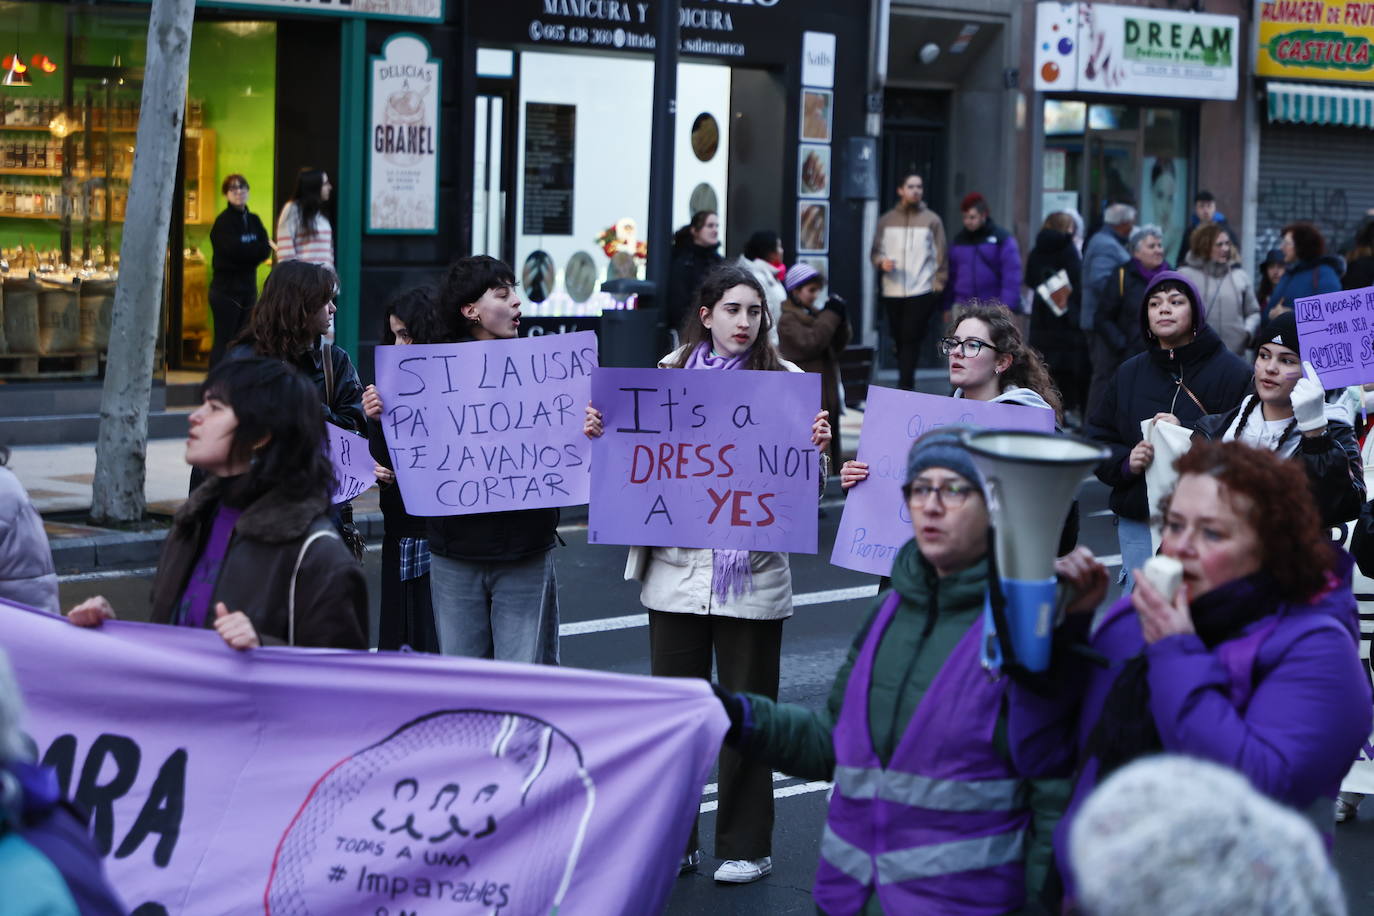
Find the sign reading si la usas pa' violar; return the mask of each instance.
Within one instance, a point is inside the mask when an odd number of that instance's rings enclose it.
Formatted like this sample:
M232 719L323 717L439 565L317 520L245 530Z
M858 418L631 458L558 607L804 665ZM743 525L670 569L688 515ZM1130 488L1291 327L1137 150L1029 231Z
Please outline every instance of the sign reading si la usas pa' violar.
M468 15L473 31L480 39L551 47L653 52L655 48L655 0L517 0L503 3L487 3L471 6ZM797 24L799 16L811 10L828 12L834 9L829 0L682 0L679 16L681 54L719 58L748 58L750 62L783 63L792 49L789 42L778 42L778 29Z

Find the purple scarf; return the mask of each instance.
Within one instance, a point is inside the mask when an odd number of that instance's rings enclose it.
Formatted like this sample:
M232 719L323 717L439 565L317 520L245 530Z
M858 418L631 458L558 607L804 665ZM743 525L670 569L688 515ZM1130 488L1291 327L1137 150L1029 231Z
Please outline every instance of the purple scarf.
M1135 270L1146 280L1147 286L1154 281L1155 277L1159 274L1172 269L1168 263L1167 259L1162 260L1159 266L1153 269L1148 269L1136 258L1132 257L1131 262Z
M721 603L728 603L732 592L739 597L752 593L754 589L749 551L712 549L712 592ZM751 355L752 349L733 357L715 355L708 342L704 341L692 351L684 365L685 369L719 369L730 370L743 368Z

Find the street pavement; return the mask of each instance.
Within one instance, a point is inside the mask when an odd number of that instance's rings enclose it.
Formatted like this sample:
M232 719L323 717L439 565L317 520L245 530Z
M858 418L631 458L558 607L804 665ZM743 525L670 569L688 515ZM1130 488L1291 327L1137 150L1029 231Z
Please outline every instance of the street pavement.
M814 914L810 896L826 802L825 786L777 775L775 783L774 873L764 880L745 886L716 885L711 876L718 862L711 854L715 823L714 775L702 796L701 837L705 855L700 873L679 878L666 912L672 916L729 916L751 914ZM587 545L584 527L572 524L561 530L569 545L557 553L562 624L562 663L568 666L635 674L649 673L647 631L635 584L622 581L623 549ZM798 607L784 629L781 700L818 709L825 701L833 677L877 590L874 577L830 566L827 560L840 514L838 501L827 503L822 521L820 554L791 556ZM1369 803L1357 822L1339 827L1334 857L1349 894L1351 913L1374 913L1374 802ZM65 575L61 587L64 608L92 594L106 594L123 617L137 617L146 612L151 568ZM1100 556L1114 559L1118 551L1111 518L1106 514L1106 489L1092 480L1081 490L1082 542ZM380 556L374 548L366 560L369 588L376 599Z

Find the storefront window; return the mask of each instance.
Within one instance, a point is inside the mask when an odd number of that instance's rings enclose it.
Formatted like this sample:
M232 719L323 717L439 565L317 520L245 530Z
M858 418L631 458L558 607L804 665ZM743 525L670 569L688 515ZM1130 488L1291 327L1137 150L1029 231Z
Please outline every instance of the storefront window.
M15 54L28 69L0 90L0 253L5 308L0 341L0 379L98 378L102 374L133 166L147 38L147 10L93 9L52 4L0 3L0 17L13 32L6 54ZM266 22L204 22L194 25L180 185L174 205L170 242L183 256L169 265L163 337L154 371L205 368L214 332L207 297L213 252L209 230L225 202L219 190L224 176L235 172L249 177L252 199L270 232L273 193L276 27Z

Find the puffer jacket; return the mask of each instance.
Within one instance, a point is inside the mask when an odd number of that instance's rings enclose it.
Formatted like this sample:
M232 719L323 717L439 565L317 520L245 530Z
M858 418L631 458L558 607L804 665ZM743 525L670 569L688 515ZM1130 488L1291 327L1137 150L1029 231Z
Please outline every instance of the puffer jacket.
M294 645L366 650L368 602L362 567L334 531L328 497L323 494L301 494L272 490L250 501L237 521L217 578L204 626L213 627L215 603L223 601L231 611L242 611L249 617L263 644L286 644L292 626L290 594L294 582ZM153 585L151 622L173 624L189 578L202 552L228 484L222 478L212 477L195 489L177 512L162 551ZM323 532L303 550L308 535Z
M722 602L712 591L713 556L710 548L655 547L631 546L623 578L641 582L641 603L650 610L755 620L782 620L792 615L792 583L789 554L781 552L749 551L753 590L747 594L732 593L728 601ZM675 363L682 350L678 350L660 359L657 368L668 368ZM786 371L799 372L803 371L793 363L783 360Z
M1157 275L1150 289L1167 280L1180 281L1189 291L1194 327L1198 329L1193 341L1170 351L1152 339L1147 350L1132 357L1119 367L1105 390L1102 402L1086 426L1086 435L1108 447L1111 454L1095 469L1098 478L1112 488L1110 507L1120 517L1144 522L1149 517L1145 476L1129 470L1129 453L1141 440L1140 422L1162 412L1174 414L1184 426L1193 430L1203 415L1226 412L1239 404L1252 385L1253 369L1228 350L1214 331L1206 324L1196 289L1180 274L1167 271ZM1142 337L1148 333L1148 314L1143 304L1139 308Z
M880 285L881 295L888 298L907 298L944 291L948 278L948 254L946 236L941 218L923 202L912 207L900 201L895 207L882 215L878 222L870 252L870 262L879 269L884 258L894 261L893 270L882 273Z
M0 466L0 597L55 614L60 613L57 582L50 545L40 517L18 478L7 468Z
M1263 309L1262 322L1268 320L1269 312L1279 305L1292 309L1294 300L1321 294L1336 292L1342 289L1341 277L1345 272L1345 260L1337 255L1324 255L1314 260L1296 262L1290 265L1278 282Z
M997 300L1015 312L1020 312L1021 259L1017 241L1013 234L988 219L978 231L961 230L950 243L948 258L948 280L945 292L945 309L972 300Z
M1073 235L1047 228L1040 231L1026 261L1024 281L1033 293L1029 340L1053 368L1063 364L1068 360L1081 355L1084 350L1084 338L1079 324L1083 297L1082 260L1073 243ZM1064 316L1059 316L1034 290L1060 270L1065 272L1072 287Z
M893 564L892 585L902 598L874 658L867 717L876 753L883 764L889 762L916 710L957 644L981 618L987 586L988 563L982 559L967 569L939 579L912 539L901 548ZM787 774L812 780L833 779L836 756L832 735L840 715L853 666L885 597L880 594L865 619L835 677L826 705L819 710L775 701L757 694L746 694L751 713L739 746L740 752ZM1052 831L1067 796L1067 778L1027 781L1026 787L1034 813L1033 832L1027 843L1026 878L1028 897L1035 899L1049 869ZM995 752L1011 760L1004 717L992 733ZM882 910L875 896L869 899L862 916L881 916Z
M1188 278L1199 291L1208 323L1232 352L1243 356L1251 336L1259 327L1260 307L1248 275L1238 261L1224 263L1201 259L1190 253L1185 264L1178 272Z
M723 259L716 246L702 246L689 243L674 246L670 264L669 287L667 291L665 319L670 330L680 330L688 314L695 311L693 307L697 292L705 275Z
M1367 494L1359 443L1343 408L1332 405L1327 405L1327 430L1318 436L1304 436L1295 429L1293 433L1298 443L1294 458L1301 460L1324 525L1328 527L1337 527L1359 515ZM1234 426L1254 395L1249 395L1233 409L1220 414L1205 416L1196 422L1196 435L1207 440L1229 441L1235 438ZM1251 423L1259 422L1252 410Z
M1017 767L1034 778L1079 774L1070 803L1055 833L1055 854L1070 897L1073 889L1067 842L1074 815L1098 781L1098 761L1086 751L1122 662L1144 653L1147 658L1151 708L1165 753L1189 755L1228 767L1246 776L1260 793L1332 825L1332 806L1342 779L1371 730L1371 688L1359 657L1359 630L1351 584L1352 560L1343 552L1325 590L1307 602L1281 602L1275 613L1249 624L1239 636L1210 650L1195 633L1173 635L1147 645L1128 596L1111 608L1096 631L1088 635L1092 614L1075 615L1063 626L1113 663L1106 668L1072 655L1056 659L1052 672L1055 688L1044 696L1014 685L1009 690L1010 742ZM1247 670L1232 670L1222 656L1248 638L1261 639ZM1217 587L1211 595L1237 601L1255 600L1250 577Z

